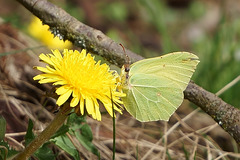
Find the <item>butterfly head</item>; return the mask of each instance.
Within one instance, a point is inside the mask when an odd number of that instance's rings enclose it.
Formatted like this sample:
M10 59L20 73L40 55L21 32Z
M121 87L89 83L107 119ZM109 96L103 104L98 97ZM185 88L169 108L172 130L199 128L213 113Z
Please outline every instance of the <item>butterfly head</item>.
M123 65L121 71L121 82L122 86L128 85L127 84L127 82L129 78L129 72L130 70L129 65Z
M130 58L129 57L126 53L125 47L121 44L119 44L122 48L124 52L124 54L126 58L125 63L122 68L121 73L121 82L123 85L127 83L127 81L129 78L130 65L131 61L130 63Z

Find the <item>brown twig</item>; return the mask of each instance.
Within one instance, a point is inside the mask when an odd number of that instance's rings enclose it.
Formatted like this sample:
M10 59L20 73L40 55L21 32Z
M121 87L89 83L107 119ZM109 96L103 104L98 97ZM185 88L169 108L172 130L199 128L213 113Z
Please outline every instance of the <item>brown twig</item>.
M41 19L43 23L49 25L52 31L55 35L59 34L64 38L62 39L67 39L74 43L74 45L84 48L86 48L89 52L97 54L105 58L110 62L120 67L124 64L125 56L122 52L122 48L119 44L115 42L105 35L100 31L90 27L80 22L60 8L49 2L45 0L16 0L19 2L35 15ZM200 107L208 114L226 131L235 139L238 144L240 144L240 111L232 106L226 103L221 99L214 94L207 91L192 82L190 82L187 88L184 92L185 98L189 100L194 103ZM131 62L135 62L144 58L128 50L125 51L131 60Z

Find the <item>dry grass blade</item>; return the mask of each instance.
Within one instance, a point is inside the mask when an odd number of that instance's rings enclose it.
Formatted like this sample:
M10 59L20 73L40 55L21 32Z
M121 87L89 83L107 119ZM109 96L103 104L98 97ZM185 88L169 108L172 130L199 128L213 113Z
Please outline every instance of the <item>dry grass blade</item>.
M240 81L240 74L239 76L235 78L235 79L230 82L216 93L217 96L221 95L223 93L227 90L231 88L233 86Z
M173 126L163 135L167 137L169 134L173 132L173 130L175 130L180 124L180 122L179 120L178 122L173 125ZM181 121L185 121L190 118L200 110L199 108L195 110L189 114L184 118L181 120ZM144 155L143 159L146 158L150 153L151 155L151 152L155 149L154 146ZM163 140L161 137L161 140L160 138L156 144L159 145L162 141Z

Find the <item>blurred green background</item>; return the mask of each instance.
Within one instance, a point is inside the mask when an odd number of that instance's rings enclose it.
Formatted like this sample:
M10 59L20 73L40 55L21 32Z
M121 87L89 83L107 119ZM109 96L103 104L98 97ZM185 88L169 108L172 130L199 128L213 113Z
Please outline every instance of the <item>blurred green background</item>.
M177 51L188 51L194 53L200 57L200 63L194 75L193 80L199 85L211 92L215 93L225 86L235 78L240 75L240 46L239 42L240 36L240 5L238 1L231 0L227 1L201 0L137 0L133 1L125 0L121 1L107 0L98 1L96 0L70 0L66 1L60 0L52 2L63 8L69 13L84 23L90 26L100 30L119 43L123 44L127 48L147 58L152 57L159 56L166 53ZM7 22L9 22L24 32L28 33L27 28L31 21L32 15L18 3L14 1L6 1L0 0L0 6L5 6L0 12L2 18ZM240 82L239 82L219 96L226 102L240 108Z

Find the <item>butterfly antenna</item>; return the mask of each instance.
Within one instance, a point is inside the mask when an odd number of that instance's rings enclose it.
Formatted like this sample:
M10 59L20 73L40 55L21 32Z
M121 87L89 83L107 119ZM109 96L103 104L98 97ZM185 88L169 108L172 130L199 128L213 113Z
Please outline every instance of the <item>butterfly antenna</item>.
M129 57L126 53L125 47L121 44L119 44L123 49L124 53L126 57L126 61L125 62L127 63L124 64L125 72L129 72L130 68L130 62L131 64L130 59Z

